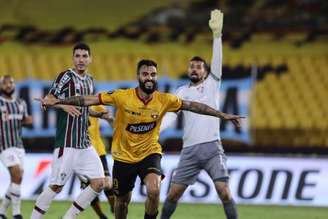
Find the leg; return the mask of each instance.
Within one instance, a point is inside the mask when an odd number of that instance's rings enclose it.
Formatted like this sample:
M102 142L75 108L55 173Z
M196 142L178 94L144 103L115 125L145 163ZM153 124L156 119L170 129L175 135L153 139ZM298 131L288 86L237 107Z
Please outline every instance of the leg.
M215 183L215 187L218 194L223 204L224 209L227 219L236 219L238 218L236 205L233 199L232 198L230 190L227 182L221 181L216 181Z
M31 219L39 219L43 218L44 214L46 213L49 208L52 201L58 193L60 193L63 187L64 186L58 185L50 185L50 186L45 188L41 194L39 196L36 201L35 206L33 210L31 215Z
M21 186L23 171L20 165L17 165L9 167L10 177L11 177L10 194L12 205L12 213L14 218L18 218L21 217L21 201L20 197L21 191Z
M102 191L104 183L103 178L97 178L95 179L90 179L90 185L85 188L80 194L66 213L63 218L64 219L69 219L74 218L90 205L92 200L94 200L99 194Z
M130 203L132 192L128 192L127 194L120 196L116 196L115 209L114 208L115 219L125 219L127 218L128 208L129 203Z
M180 184L172 183L170 187L169 193L163 205L161 217L161 219L169 219L176 209L178 200L180 199L187 187L186 185Z
M155 219L158 213L159 199L160 194L160 190L161 176L157 174L153 173L148 173L144 179L144 182L146 186L147 194L147 198L145 204L145 219Z
M112 180L110 176L106 176L105 179L105 185L104 192L107 199L109 206L110 204L110 209L113 214L114 212L114 210L115 198L112 184Z

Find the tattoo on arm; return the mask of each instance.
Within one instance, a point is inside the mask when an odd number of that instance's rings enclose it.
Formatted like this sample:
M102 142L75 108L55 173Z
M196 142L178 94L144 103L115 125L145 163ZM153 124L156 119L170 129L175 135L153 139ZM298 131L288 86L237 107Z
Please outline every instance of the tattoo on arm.
M85 106L85 104L84 97L82 96L72 96L74 97L70 97L65 99L61 99L57 104L72 105L81 106Z
M221 118L223 117L224 113L221 112L216 110L209 106L205 104L197 102L191 101L187 101L183 100L183 104L181 109L193 112L200 114L212 116L216 117Z

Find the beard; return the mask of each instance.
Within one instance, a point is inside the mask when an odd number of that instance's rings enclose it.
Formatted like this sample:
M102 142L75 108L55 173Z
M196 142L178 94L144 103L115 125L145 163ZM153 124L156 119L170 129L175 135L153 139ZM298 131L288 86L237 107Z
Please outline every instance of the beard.
M193 74L193 73L189 76L188 76L191 82L193 83L197 83L202 80L197 74Z
M147 94L152 94L156 89L157 91L157 82L152 80L147 80L143 82L139 79L139 86L141 90ZM152 82L153 84L152 88L150 88L146 87L146 83L148 82Z
M15 91L15 89L10 90L12 91L7 91L3 89L0 90L2 92L0 93L8 97L11 97Z

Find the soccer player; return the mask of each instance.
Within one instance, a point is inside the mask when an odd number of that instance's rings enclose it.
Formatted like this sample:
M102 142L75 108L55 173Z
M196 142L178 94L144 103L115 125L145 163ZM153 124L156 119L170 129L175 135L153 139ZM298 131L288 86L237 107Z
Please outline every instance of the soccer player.
M106 158L106 151L105 146L101 138L100 134L99 119L94 117L89 117L89 124L88 133L91 140L91 143L95 148L100 159L101 160L105 175L105 177L104 192L108 201L112 214L114 211L114 205L115 199L112 187L112 181L108 167L108 164ZM100 206L100 202L98 197L96 197L91 203L91 205L94 210L99 217L101 219L107 219L107 216L103 212ZM103 106L99 105L95 106L91 106L90 108L94 111L107 113L107 111ZM83 184L83 188L84 187L88 184ZM110 124L112 124L112 121L110 121Z
M169 219L175 210L179 199L183 194L187 187L195 182L199 173L202 169L206 171L213 180L216 190L223 204L227 219L237 219L237 213L236 206L231 196L228 183L229 178L224 151L220 141L219 130L220 120L217 118L198 115L194 113L183 110L184 125L183 148L178 166L173 176L169 192L163 206L161 219ZM190 61L188 71L188 75L190 79L190 84L178 88L176 95L182 99L187 99L201 102L219 110L219 94L218 90L221 82L222 56L222 46L221 39L223 23L223 13L218 10L213 10L211 14L209 25L213 33L213 53L211 70L208 74L206 62L201 57L193 57ZM177 113L169 113L164 117L161 128L161 132L177 119ZM200 127L206 127L206 129L198 128Z
M101 161L95 150L92 146L87 132L88 126L88 119L89 115L105 119L109 119L107 113L97 112L88 109L88 107L81 107L77 109L75 107L69 108L58 105L58 109L57 126L55 142L55 147L49 187L46 187L37 199L30 219L37 219L42 218L49 208L52 200L55 198L56 194L60 192L70 176L74 173L84 178L87 178L90 183L80 194L66 213L63 218L66 219L74 218L83 210L90 205L90 202L96 198L102 190L104 185L104 173ZM77 43L73 49L73 60L74 68L66 70L58 75L45 99L52 99L69 97L83 95L90 95L94 93L94 83L92 78L87 71L87 67L91 62L91 55L89 46L83 43Z
M22 126L32 124L32 117L28 115L27 108L25 101L19 98L14 98L15 85L14 78L8 74L0 78L0 88L1 92L0 99L0 115L1 119L0 124L0 159L4 166L8 168L10 175L10 179L11 181L7 190L4 198L0 207L0 218L5 219L6 211L10 204L12 205L12 214L14 219L22 219L20 204L21 206L21 201L20 197L21 193L21 185L23 174L23 160L25 155L25 151L23 147L22 136Z
M113 140L112 145L112 155L114 159L113 172L113 186L116 197L115 208L115 215L116 219L123 219L127 218L128 206L137 175L141 178L141 182L145 184L147 193L147 198L145 204L145 219L155 219L158 213L159 197L162 172L160 164L162 152L161 147L158 142L160 125L163 117L166 112L173 112L181 109L212 116L231 121L239 128L241 116L226 114L216 110L204 104L183 100L172 94L157 92L157 64L151 60L140 60L137 66L137 78L140 85L136 88L100 93L98 96L94 95L88 96L78 96L62 99L41 99L43 106L52 106L58 104L67 104L80 106L99 105L111 105L115 106L117 110L115 115Z

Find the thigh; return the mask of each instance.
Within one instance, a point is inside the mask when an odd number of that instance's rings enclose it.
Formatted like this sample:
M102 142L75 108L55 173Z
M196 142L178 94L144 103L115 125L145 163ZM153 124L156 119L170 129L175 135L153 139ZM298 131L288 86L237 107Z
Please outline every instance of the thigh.
M223 154L225 153L221 153L216 155L215 156L208 160L204 166L204 170L207 172L214 182L219 181L227 182L229 178L228 169L227 170L226 160L226 156Z
M65 184L72 174L73 172L73 167L75 164L74 154L71 148L57 148L54 150L53 157L52 168L51 172L50 181L50 185L56 185L61 186L65 185Z
M191 148L186 148L182 151L178 165L173 174L172 181L172 183L178 184L189 185L193 184L196 180L201 170L201 166L199 161L197 157L193 154L191 150L195 150Z
M159 154L151 154L141 161L138 165L138 175L140 178L142 183L144 183L145 179L148 174L153 173L156 175L161 176L163 179L164 177L164 176L161 169L161 155Z
M137 175L137 169L136 164L131 164L118 161L114 160L113 169L113 188L116 196L124 196L126 195L133 190Z
M88 179L94 179L103 178L105 177L103 167L100 159L98 155L93 147L88 147L90 148L82 149L72 149L76 152L74 152L76 161L74 167L74 172L78 175L84 177Z
M21 160L17 150L19 148L15 148L13 147L2 151L0 155L0 159L4 166L9 167L15 166L17 165L22 166Z

